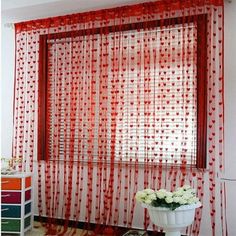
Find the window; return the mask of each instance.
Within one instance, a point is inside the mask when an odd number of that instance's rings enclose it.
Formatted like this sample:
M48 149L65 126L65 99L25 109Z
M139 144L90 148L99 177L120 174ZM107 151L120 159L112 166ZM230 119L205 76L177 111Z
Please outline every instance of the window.
M40 92L39 127L39 157L47 159L63 159L72 155L74 160L81 156L86 159L88 151L95 158L102 160L104 156L124 161L137 159L141 162L148 158L152 161L161 161L166 163L185 164L193 164L200 168L205 167L206 149L206 69L204 63L206 39L206 15L199 15L188 19L183 25L182 18L167 20L164 26L160 27L159 22L155 21L125 25L118 27L88 29L70 32L45 35L40 36L40 78L39 88ZM92 145L89 140L93 140Z

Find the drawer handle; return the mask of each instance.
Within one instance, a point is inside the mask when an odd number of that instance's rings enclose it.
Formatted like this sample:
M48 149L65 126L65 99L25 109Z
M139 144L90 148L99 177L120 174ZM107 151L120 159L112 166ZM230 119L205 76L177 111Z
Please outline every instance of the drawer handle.
M6 209L1 209L1 212L8 211L10 209L8 208L4 208Z
M6 221L2 221L1 224L8 224L10 222Z
M2 184L5 184L11 182L9 181L2 181Z
M10 197L12 195L8 194L4 194L6 195L2 195L2 197Z

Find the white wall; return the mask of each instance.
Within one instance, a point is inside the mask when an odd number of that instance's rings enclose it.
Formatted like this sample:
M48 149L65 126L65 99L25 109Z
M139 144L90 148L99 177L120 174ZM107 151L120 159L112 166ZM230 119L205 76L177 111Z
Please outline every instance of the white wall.
M11 157L12 153L11 150L12 145L13 123L13 108L14 74L14 32L13 28L8 28L4 26L9 20L3 17L1 24L1 52L2 50L1 59L1 82L0 86L1 92L1 118L0 116L1 124L1 149L0 157Z
M232 178L236 180L236 101L235 103L236 97L236 1L234 0L230 3L226 3L225 8L225 42L224 46L225 52L225 113L225 177ZM236 181L226 181L227 195L227 205L228 203L227 211L229 230L229 236L232 236L236 235L235 213L236 211Z
M235 0L230 3L226 2L225 7L225 156L226 160L225 162L226 166L225 177L236 178L236 101L235 103L236 96L236 2ZM6 157L10 157L11 155L13 121L13 99L14 77L14 33L13 29L4 27L4 23L9 21L7 19L3 19L2 26L2 65L1 94L2 94L1 101L2 104L1 117L2 130L1 135L1 151L0 155ZM235 215L236 207L236 203L235 199L236 193L236 182L226 182L228 203L227 214L229 232L229 236L233 236L236 235ZM200 236L209 236L210 220L208 214L206 214L207 208L203 215L201 231ZM219 231L219 236L222 234Z

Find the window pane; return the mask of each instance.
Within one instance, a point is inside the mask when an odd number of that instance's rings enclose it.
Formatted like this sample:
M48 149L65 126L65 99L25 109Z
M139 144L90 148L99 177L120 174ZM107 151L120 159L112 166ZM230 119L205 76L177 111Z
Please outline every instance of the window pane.
M194 165L196 157L197 101L197 44L197 28L193 22L185 26L170 26L163 28L142 29L109 33L108 35L88 35L49 41L48 86L48 114L49 154L56 159L70 158L72 148L74 159L82 156L86 158L89 150L94 158L107 159L114 156L116 160L137 160L141 162L146 159L151 160L180 163L186 161ZM72 114L68 112L71 108Z

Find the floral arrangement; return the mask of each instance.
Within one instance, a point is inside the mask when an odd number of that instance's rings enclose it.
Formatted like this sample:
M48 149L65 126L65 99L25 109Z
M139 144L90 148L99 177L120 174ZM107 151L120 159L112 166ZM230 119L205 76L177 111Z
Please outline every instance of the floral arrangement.
M1 161L1 174L10 174L16 172L17 167L21 162L22 164L22 158L20 157L4 158L2 156Z
M183 205L188 205L200 203L199 198L196 197L196 190L187 185L182 186L184 187L178 187L176 191L172 192L167 191L166 189L161 189L156 191L151 189L146 189L137 192L135 197L138 202L155 207L163 207L168 208L172 210L174 210L179 207Z

